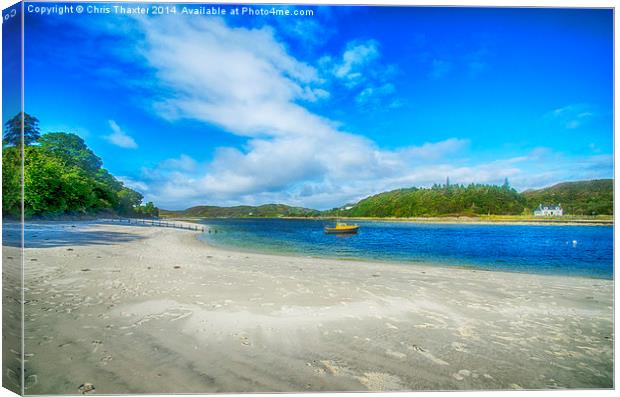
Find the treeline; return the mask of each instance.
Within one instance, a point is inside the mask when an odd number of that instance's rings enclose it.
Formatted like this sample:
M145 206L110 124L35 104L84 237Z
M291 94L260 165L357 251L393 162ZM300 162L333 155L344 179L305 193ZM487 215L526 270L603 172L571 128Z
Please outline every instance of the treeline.
M23 141L24 147L23 178L24 184L24 211L26 216L40 216L87 215L105 213L131 217L151 217L158 216L159 211L151 201L142 205L143 197L140 193L125 186L105 169L101 159L75 134L60 132L41 134L38 125L38 119L25 113L20 113L6 123L3 140L2 178L3 214L10 216L19 216L21 209L21 146ZM22 116L24 121L24 134L22 142L21 130Z
M600 179L587 181L569 182L560 183L546 188L526 191L522 193L526 200L529 208L535 208L540 204L561 204L565 213L573 215L609 215L613 214L613 179Z
M161 210L162 217L190 217L213 218L221 217L234 218L258 217L261 218L287 217L310 217L320 215L320 211L301 207L294 207L282 204L267 204L258 206L237 206L231 207L209 206L198 206L178 211L173 211Z
M506 182L503 186L477 184L463 185L435 185L430 188L407 188L381 193L362 200L348 209L336 209L329 211L328 215L337 215L355 217L425 217L455 215L464 216L472 216L494 214L508 214L513 215L522 214L526 208L526 200Z

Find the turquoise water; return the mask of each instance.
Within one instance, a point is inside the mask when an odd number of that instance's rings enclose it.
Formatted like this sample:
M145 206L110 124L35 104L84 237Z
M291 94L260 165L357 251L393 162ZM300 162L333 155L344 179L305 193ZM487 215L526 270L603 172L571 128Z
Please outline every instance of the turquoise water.
M466 266L480 269L592 277L613 279L613 227L607 226L488 225L417 224L413 223L361 221L358 235L341 236L324 234L323 227L334 222L311 220L258 219L208 219L203 221L213 232L201 235L201 239L220 247L240 249L257 252L280 253L309 256L435 264L446 266Z

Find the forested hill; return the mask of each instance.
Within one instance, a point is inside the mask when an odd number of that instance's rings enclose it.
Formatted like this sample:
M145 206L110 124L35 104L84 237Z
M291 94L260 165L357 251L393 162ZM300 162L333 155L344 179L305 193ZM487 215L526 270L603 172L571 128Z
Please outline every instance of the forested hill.
M561 204L564 209L565 213L574 215L613 214L613 179L600 179L587 181L569 182L560 183L546 188L535 190L529 190L521 193L526 200L528 208L534 208L541 204Z
M239 206L229 207L207 206L199 206L193 207L180 211L172 211L160 210L161 216L174 217L189 217L210 218L225 217L234 218L257 217L285 217L289 216L296 217L301 217L316 216L320 215L320 211L298 207L293 207L281 204L268 204L257 206Z
M430 188L413 188L400 189L382 193L366 198L351 206L324 212L324 215L351 217L421 217L444 216L510 215L531 214L539 204L561 204L566 215L613 215L613 179L561 183L547 188L520 193L509 186L508 180L503 186L474 184L466 185L436 185Z
M515 215L523 213L527 201L515 190L506 185L501 186L472 184L468 186L456 185L436 185L430 188L419 188L415 187L395 190L378 194L362 200L347 209L330 211L334 215L338 213L342 216L359 217L418 217L450 215L467 215L471 216L491 214L508 214Z
M26 216L38 216L51 217L93 215L105 214L110 215L149 217L158 215L158 209L150 202L142 205L143 195L125 186L105 169L101 160L85 143L79 136L70 133L56 132L40 135L37 118L24 113L24 208ZM21 211L20 192L21 157L20 155L22 114L18 114L6 123L3 137L2 180L2 208L4 216L19 216Z

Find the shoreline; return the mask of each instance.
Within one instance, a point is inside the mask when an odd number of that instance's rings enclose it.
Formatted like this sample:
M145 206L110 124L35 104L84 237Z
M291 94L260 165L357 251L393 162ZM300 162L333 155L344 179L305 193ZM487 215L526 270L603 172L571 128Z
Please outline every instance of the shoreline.
M25 343L28 360L27 394L77 394L80 383L91 382L101 394L146 393L468 390L579 388L613 388L613 281L601 279L371 262L333 260L228 251L200 242L195 231L152 227L68 222L39 228L25 251ZM16 365L9 351L4 353L9 365Z
M192 217L165 217L161 219L198 223L203 220L216 219L271 219L294 220L333 221L338 219L348 221L389 222L402 223L425 224L464 225L506 225L559 226L614 226L614 219L577 219L573 220L539 219L508 220L500 219L481 219L465 217L448 217L444 218L440 217L418 218L376 218L354 217L288 217L285 216L281 217L214 217L210 218Z

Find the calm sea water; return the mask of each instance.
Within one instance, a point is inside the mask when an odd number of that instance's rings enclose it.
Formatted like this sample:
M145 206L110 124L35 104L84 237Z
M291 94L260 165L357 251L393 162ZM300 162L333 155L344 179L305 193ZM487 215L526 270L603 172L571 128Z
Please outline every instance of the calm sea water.
M258 252L283 253L308 256L348 258L388 261L396 261L402 263L424 263L449 266L467 266L481 269L608 278L613 278L613 226L555 226L533 225L455 225L363 221L356 223L361 226L358 235L329 235L324 233L323 227L334 222L311 220L257 219L209 219L202 221L214 232L202 234L200 238L213 245Z

